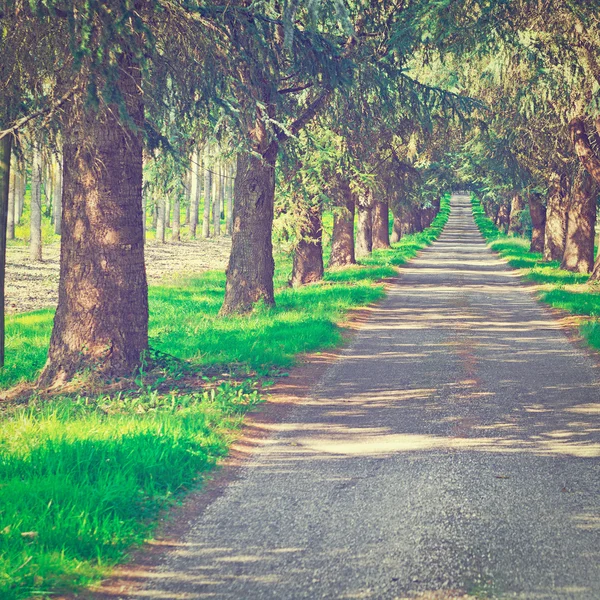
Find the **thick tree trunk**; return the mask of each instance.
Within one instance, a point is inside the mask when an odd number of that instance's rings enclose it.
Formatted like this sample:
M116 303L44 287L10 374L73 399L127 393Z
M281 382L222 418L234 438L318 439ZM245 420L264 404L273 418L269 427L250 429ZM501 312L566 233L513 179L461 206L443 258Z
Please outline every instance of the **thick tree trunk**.
M523 235L524 231L523 222L523 212L525 208L525 203L523 198L519 193L514 193L511 199L511 205L510 212L508 233L514 235Z
M565 248L561 268L574 272L585 273L591 272L594 265L594 236L596 216L596 206L597 188L590 174L581 168L575 179L569 204L567 223L567 231L565 241Z
M221 234L220 226L221 214L222 179L221 174L221 162L220 161L214 166L215 176L215 190L212 211L213 209L213 222L214 236L218 238Z
M290 284L295 287L322 280L324 272L322 238L321 205L318 201L311 206L305 206L305 214L299 215L301 222L300 240L295 248L292 273Z
M228 314L250 311L257 302L262 301L268 305L275 305L273 282L274 266L272 242L272 227L274 214L275 168L277 145L272 143L264 158L248 153L239 153L237 160L237 172L235 180L235 204L233 208L233 226L232 245L227 274L226 292L221 314Z
M402 216L401 224L402 232L402 236L409 235L414 233L418 231L417 222L417 214L416 209L413 205L402 206L401 212Z
M420 222L420 232L426 229L430 226L432 222L435 217L435 210L434 206L426 208L422 208L419 210Z
M7 225L6 230L7 232L6 236L8 240L15 240L15 225L17 194L18 177L17 174L16 162L14 159L11 164L9 183L9 191L7 211Z
M397 243L401 239L402 235L402 214L401 209L399 206L393 214L392 233L390 239L391 244Z
M157 244L165 244L166 213L166 199L161 193L156 197L157 215L156 238Z
M384 249L390 247L389 222L389 210L388 203L376 201L373 208L373 229L372 240L374 249Z
M564 178L559 173L554 173L551 177L547 200L545 233L544 252L544 261L561 261L564 253L567 222L568 194L568 187Z
M357 221L356 244L355 250L357 258L362 258L370 255L373 247L373 205L371 193L367 193L358 200L357 205Z
M227 181L226 216L227 214L226 225L226 234L230 236L232 235L233 227L233 220L232 216L233 204L233 192L234 170L233 164L230 164L227 173L228 178Z
M42 261L42 197L41 193L42 173L42 166L41 151L38 140L34 142L32 166L31 196L30 207L30 258L34 261Z
M54 230L55 234L60 235L61 233L62 193L62 154L57 160L54 166L55 170L53 198L53 214Z
M210 146L207 142L205 146L204 157L204 206L202 230L202 234L204 238L210 238L210 220L211 200L213 179L212 177L210 159Z
M541 195L536 193L530 193L528 197L529 207L532 224L532 237L529 251L533 252L544 253L544 245L546 218L546 208L542 202Z
M6 260L6 240L8 209L10 189L10 182L12 139L12 135L7 135L0 140L0 367L3 367L5 362L5 282Z
M97 114L85 109L82 102L66 107L64 128L63 221L61 244L61 266L58 303L47 363L40 377L40 385L55 385L69 380L81 369L94 368L104 377L130 376L140 364L140 356L148 348L148 302L143 240L142 211L142 147L143 111L140 69L123 58L120 66L123 73L118 83L130 116L138 130L132 131L118 123L119 108L114 106Z
M180 205L181 201L180 197L178 193L176 193L173 202L172 234L171 239L174 242L180 242L181 217L181 207Z
M355 201L349 185L347 181L340 179L337 184L335 192L333 215L332 247L328 267L333 268L345 267L356 264L354 234Z
M197 147L195 145L192 157L192 163L191 167L192 171L191 178L191 190L189 216L189 229L190 237L195 238L198 222L199 198L200 158L200 154Z
M496 219L496 227L505 233L507 233L509 228L510 220L510 206L504 199L500 204Z

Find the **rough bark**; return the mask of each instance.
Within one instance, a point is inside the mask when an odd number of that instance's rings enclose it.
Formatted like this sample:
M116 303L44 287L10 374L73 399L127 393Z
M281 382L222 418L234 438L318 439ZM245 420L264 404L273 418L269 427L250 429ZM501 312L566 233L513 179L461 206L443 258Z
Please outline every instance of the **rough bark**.
M180 242L181 218L181 199L178 193L176 193L173 202L172 232L171 239L174 242Z
M232 235L233 227L233 220L232 216L233 204L233 192L234 170L233 164L230 164L227 173L228 178L227 181L226 217L227 215L226 224L226 234L230 236Z
M69 380L80 370L91 368L104 377L130 376L140 364L140 356L148 347L148 309L147 286L144 258L142 211L142 145L143 111L140 69L126 57L120 57L121 78L117 82L136 130L131 130L117 121L119 110L115 105L96 113L84 107L83 100L74 102L65 109L62 131L64 136L63 211L59 297L47 363L40 377L40 385L57 385Z
M500 204L495 223L496 227L505 233L507 233L509 228L510 222L510 206L504 199Z
M200 156L197 145L196 147L195 145L192 157L191 172L191 183L189 219L189 229L190 237L195 238L197 229L198 219L199 191L200 163Z
M214 186L215 190L212 209L213 213L213 222L214 236L218 238L221 234L220 224L221 216L221 212L222 180L222 169L220 161L214 166L215 176L215 184Z
M594 236L596 216L596 206L597 188L590 174L586 170L581 169L574 180L572 192L568 207L567 228L563 258L561 264L561 268L574 272L585 273L591 272L594 265Z
M413 205L402 206L402 222L401 220L402 236L413 234L418 231L417 220L417 214L416 209Z
M401 209L399 209L393 214L392 233L390 239L391 244L397 243L401 239L402 235L402 224Z
M390 247L389 222L389 208L387 202L375 201L373 208L373 227L372 240L374 249L384 249Z
M60 235L61 231L62 205L62 156L60 156L54 166L55 168L54 186L53 197L53 207L52 205L53 214L54 230L55 234Z
M333 226L331 244L332 244L330 257L328 265L331 268L345 267L351 265L356 264L354 234L355 201L348 182L341 178L336 183L334 193Z
M11 162L9 182L9 191L7 211L7 220L6 235L8 240L15 240L15 225L17 194L18 176L17 178L16 160Z
M576 117L571 120L569 124L569 133L576 153L581 163L596 183L600 185L600 160L596 155L593 150L586 132L585 124L582 118Z
M514 235L522 236L524 232L523 219L523 212L525 208L525 203L523 198L519 193L514 193L511 199L509 222L508 233Z
M10 189L10 182L12 139L12 135L8 135L0 140L0 367L4 367L5 357L5 281L6 259L6 239L8 208Z
M420 231L422 231L430 226L434 219L436 214L434 205L426 208L422 208L419 210L420 224Z
M547 201L544 252L544 261L561 261L564 253L567 222L568 194L568 190L567 179L558 173L554 173L551 175Z
M210 238L210 212L211 206L213 181L210 162L210 146L208 143L205 145L204 156L204 205L202 229L202 234L204 238Z
M536 193L529 193L528 200L532 224L532 237L529 251L531 252L544 253L544 245L546 218L546 208L542 201L541 195Z
M324 271L322 240L321 206L318 201L311 205L307 205L300 216L301 223L300 238L294 252L293 269L290 284L296 287L322 280Z
M357 221L356 244L355 250L357 259L371 255L373 245L373 208L372 195L368 192L357 201Z
M233 226L232 245L227 274L226 292L221 314L241 313L250 311L257 302L262 301L268 305L275 305L273 283L274 266L272 242L272 227L274 214L275 168L277 145L273 143L263 157L248 153L239 153L237 160L237 169L234 191L236 201L233 208Z
M31 189L30 210L30 258L34 261L42 261L42 196L41 192L42 174L42 165L41 150L38 141L35 141L33 151Z

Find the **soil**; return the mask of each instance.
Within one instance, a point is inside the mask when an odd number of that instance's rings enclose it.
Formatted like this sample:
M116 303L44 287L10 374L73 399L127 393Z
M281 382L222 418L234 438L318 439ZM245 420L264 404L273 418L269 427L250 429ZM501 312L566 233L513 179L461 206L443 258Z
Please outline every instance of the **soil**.
M58 298L60 244L54 243L43 248L44 261L36 263L30 259L28 246L9 246L7 252L6 295L6 313L18 313L56 306ZM146 267L149 285L156 284L176 273L196 274L209 270L225 270L228 261L231 245L231 237L220 237L212 239L199 239L176 243L169 242L161 245L151 242L146 247Z

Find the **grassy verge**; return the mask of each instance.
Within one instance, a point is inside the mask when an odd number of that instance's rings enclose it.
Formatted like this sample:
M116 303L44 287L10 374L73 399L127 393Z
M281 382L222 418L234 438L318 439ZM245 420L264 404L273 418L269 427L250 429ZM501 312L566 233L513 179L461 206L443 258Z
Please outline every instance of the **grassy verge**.
M475 220L481 232L491 248L505 258L512 267L519 270L524 279L537 284L539 298L551 306L582 317L580 329L582 336L593 348L600 349L600 286L594 282L588 282L589 276L585 274L574 273L561 269L558 262L544 262L542 254L529 252L529 240L504 234L495 227L491 219L487 218L479 201L473 196L472 201Z
M380 279L397 274L397 268L438 236L449 214L449 198L445 198L441 212L427 231L404 238L392 250L379 251L356 267L327 273L325 283L294 290L285 286L290 267L289 259L280 257L277 265L277 308L258 307L251 316L219 318L217 314L224 292L224 275L216 272L174 280L150 290L152 347L186 362L165 361L163 382L170 388L149 386L143 372L137 376L135 390L111 397L104 396L31 400L25 407L13 404L2 407L0 434L0 597L4 600L43 597L72 590L104 577L113 565L126 558L127 549L150 537L158 512L181 498L228 450L245 413L261 401L262 374L279 374L293 363L297 354L338 345L341 340L340 324L349 310L380 299L384 292ZM45 360L53 312L48 310L8 317L8 363L0 377L0 387L34 379ZM235 377L220 376L218 381L208 380L202 390L186 391L176 383L183 367L207 373L235 372Z

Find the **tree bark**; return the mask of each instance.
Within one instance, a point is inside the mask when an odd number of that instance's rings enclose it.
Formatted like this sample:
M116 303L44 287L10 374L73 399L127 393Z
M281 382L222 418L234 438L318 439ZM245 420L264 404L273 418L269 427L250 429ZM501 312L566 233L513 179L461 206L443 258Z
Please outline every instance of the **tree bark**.
M390 239L391 244L397 243L401 239L402 235L402 220L401 207L398 207L393 214L392 233Z
M566 178L557 173L553 173L550 178L550 182L547 201L545 234L544 249L544 261L561 261L564 253L567 222L568 194L568 187Z
M519 193L514 193L511 199L511 203L508 233L514 235L523 235L524 231L523 222L523 212L525 207L525 203L523 198Z
M156 244L164 244L165 242L166 211L166 199L163 195L162 190L156 197L157 216L156 237Z
M204 208L203 217L202 234L204 238L210 238L210 216L211 202L212 184L213 184L211 171L210 156L210 146L208 141L205 146L204 155Z
M369 191L361 197L357 204L357 224L356 247L356 258L362 258L371 255L373 244L373 207L372 196Z
M148 302L143 240L142 207L142 150L143 110L140 69L126 56L119 59L121 76L117 83L123 96L131 121L135 124L136 130L128 129L118 121L119 108L114 105L95 113L83 106L83 99L77 99L65 109L64 137L63 212L59 298L50 345L48 360L39 380L40 385L58 385L69 380L81 369L94 368L101 376L110 378L130 375L139 367L141 355L148 348Z
M331 268L345 267L356 264L354 234L355 201L348 182L341 177L336 183L334 194L333 225L332 237L331 241L332 245L330 257L328 265Z
M303 214L299 215L301 222L300 238L295 249L293 263L293 269L290 284L294 287L300 286L322 280L324 271L322 240L321 206L318 200L313 204L304 207Z
M195 238L197 229L198 219L199 191L200 165L200 155L197 144L193 151L191 168L192 172L191 177L190 210L189 211L189 232L191 238Z
M220 227L221 213L222 180L221 165L221 161L217 161L214 167L215 189L212 211L213 209L213 222L214 236L219 237L221 233Z
M233 208L233 226L232 245L228 268L225 298L221 311L222 315L236 313L249 312L257 302L262 301L268 305L275 305L273 282L274 266L272 240L272 227L274 214L275 166L278 147L276 143L272 143L263 157L244 152L238 154L234 193L236 201Z
M60 235L61 231L62 205L62 154L57 160L54 166L55 170L53 200L53 212L54 230L55 234Z
M565 241L565 248L561 265L562 269L580 273L590 273L594 265L594 236L596 216L596 207L597 187L588 171L581 168L574 181L571 197L569 203L567 223L567 231Z
M5 362L5 283L6 261L6 241L9 195L10 194L12 135L7 135L0 140L0 367L3 367Z
M180 242L181 218L181 199L180 194L176 192L173 202L172 232L171 239L174 242Z
M27 180L26 171L23 165L23 168L17 172L19 184L17 188L17 195L16 200L17 204L16 217L16 225L21 225L22 218L24 207L24 201L26 190Z
M584 121L579 116L571 120L569 124L569 133L576 153L581 163L597 184L600 184L600 160L593 151L587 135Z
M16 161L12 160L10 169L9 186L9 191L7 211L7 219L6 236L8 240L15 240L15 225L17 194L18 179L16 165Z
M166 194L163 201L164 203L164 223L165 231L171 227L171 204L170 195Z
M532 224L532 237L529 251L531 252L544 253L544 243L546 219L546 208L542 202L541 195L536 193L530 193L528 197L529 207Z
M390 248L389 219L389 208L387 202L375 201L373 209L373 232L372 236L373 246L374 249L381 249Z
M38 140L34 141L32 168L31 192L30 209L30 257L32 261L42 261L42 200L41 193L42 171L42 162L40 145Z
M227 172L228 177L227 182L226 214L227 215L226 224L226 234L230 236L232 235L233 227L233 218L232 214L233 206L233 190L234 172L234 168L233 164L229 164Z
M510 222L510 205L504 200L502 200L497 214L495 223L498 228L505 233L507 233L509 228Z
M416 208L412 205L407 205L402 207L401 211L402 217L401 223L402 233L401 237L412 234L418 231L417 222L417 217Z

